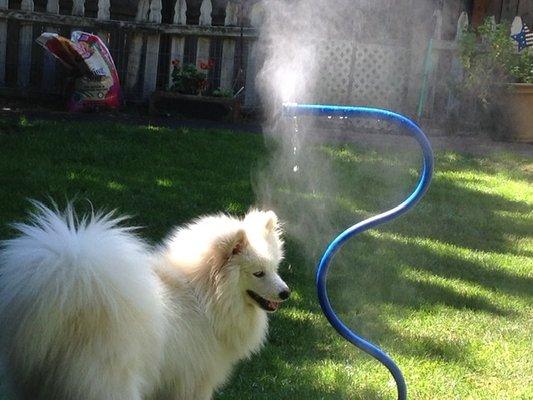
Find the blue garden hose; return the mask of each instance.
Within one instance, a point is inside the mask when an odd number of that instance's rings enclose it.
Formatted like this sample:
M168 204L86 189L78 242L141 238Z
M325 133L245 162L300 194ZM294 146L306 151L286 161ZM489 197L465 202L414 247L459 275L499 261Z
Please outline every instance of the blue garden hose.
M329 322L341 336L385 365L392 375L397 385L398 400L407 400L407 390L404 378L400 370L393 360L384 352L372 343L356 334L343 323L332 308L326 289L326 277L332 259L346 241L355 235L369 229L390 221L406 212L418 203L429 187L433 172L434 160L430 142L418 125L406 117L397 113L382 109L362 107L300 104L290 103L285 103L282 108L285 116L306 116L354 117L384 120L395 123L404 128L414 137L422 148L423 158L423 164L422 171L414 191L399 205L387 211L358 223L347 229L339 235L329 244L318 265L316 275L316 281L319 301L322 309Z

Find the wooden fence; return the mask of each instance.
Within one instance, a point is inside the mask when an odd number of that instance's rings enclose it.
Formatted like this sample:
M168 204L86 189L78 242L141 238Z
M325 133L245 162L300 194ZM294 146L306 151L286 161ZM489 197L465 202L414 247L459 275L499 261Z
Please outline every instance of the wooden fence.
M211 89L221 88L236 91L244 87L245 105L254 106L258 104L254 82L259 61L255 57L254 47L257 40L261 18L261 6L259 2L246 12L236 3L228 1L223 24L212 26L212 0L202 0L198 23L194 25L187 24L187 0L172 0L173 10L163 9L163 0L139 0L135 16L130 20L112 20L110 10L110 0L98 0L96 13L91 17L85 14L85 0L73 0L70 13L60 13L60 0L47 0L45 10L35 11L34 0L21 0L18 9L9 8L9 0L0 0L0 90L7 88L24 93L61 93L64 80L60 77L64 71L41 47L35 44L35 39L42 31L56 32L69 37L72 30L82 30L98 34L108 45L117 66L126 99L132 101L144 101L154 90L169 87L172 60L199 65L213 58L215 65L208 75ZM380 40L357 37L325 38L316 44L315 51L321 75L316 92L320 94L316 101L379 106L397 110L412 116L419 114L423 119L434 121L447 118L457 104L449 84L450 80L461 81L462 70L458 55L458 44L462 34L468 26L468 14L462 13L457 22L454 40L444 40L442 11L435 10L432 23L434 30L431 38L420 34L419 16L411 15L411 24L404 24L409 33L404 40L397 43L389 37ZM352 19L356 26L368 19L368 15L354 15ZM172 15L171 23L162 23L164 15ZM424 75L424 60L433 67ZM522 24L517 16L513 23L513 29ZM388 27L388 23L376 26ZM390 12L385 12L390 19Z
M185 0L176 0L172 12L172 23L162 23L163 0L139 0L135 19L127 21L110 19L110 0L98 0L98 8L96 17L85 16L85 0L73 0L70 15L60 14L59 0L47 0L45 12L34 11L34 0L21 0L19 9L10 9L8 0L0 0L0 88L10 88L16 92L27 93L60 93L62 80L56 62L39 46L35 44L35 38L43 32L55 32L68 37L72 30L81 30L97 34L108 46L115 61L126 99L144 101L151 92L169 86L172 60L199 65L213 58L215 65L208 75L211 88L237 90L246 85L248 98L253 99L253 81L255 74L245 70L254 67L254 63L247 60L258 34L256 27L260 10L258 6L251 7L247 15L242 15L242 8L234 2L228 2L223 26L212 26L212 0L203 0L200 10L201 14L197 25L187 25L186 20L187 5ZM243 27L243 21L249 21L248 25Z
M154 90L169 87L172 60L199 65L209 59L215 59L215 66L208 76L211 88L232 89L236 91L244 87L245 106L254 106L259 104L254 83L260 61L256 59L254 49L261 21L261 4L257 2L243 17L242 10L235 2L227 2L223 26L212 26L212 0L202 0L198 23L194 25L187 24L187 0L173 0L173 10L163 10L163 0L139 0L135 17L128 21L111 19L110 0L98 0L96 16L86 16L85 0L74 0L67 16L58 0L47 0L46 10L34 11L34 0L22 0L18 9L8 8L8 0L0 0L0 88L10 88L23 93L61 93L64 79L61 79L62 68L39 46L35 44L35 38L42 32L47 31L69 36L72 30L82 30L98 34L106 42L115 61L126 99L144 101ZM375 31L370 37L365 37L362 22L378 15L371 8L372 2L368 1L368 15L354 9L353 19L360 36L341 35L337 37L324 38L315 44L322 78L316 92L322 96L317 100L335 103L348 103L381 106L408 112L412 111L418 92L420 69L420 46L407 42L397 43L389 37L376 39ZM379 15L386 17L384 27L392 26L395 20L387 5ZM171 23L162 23L163 17L172 14Z

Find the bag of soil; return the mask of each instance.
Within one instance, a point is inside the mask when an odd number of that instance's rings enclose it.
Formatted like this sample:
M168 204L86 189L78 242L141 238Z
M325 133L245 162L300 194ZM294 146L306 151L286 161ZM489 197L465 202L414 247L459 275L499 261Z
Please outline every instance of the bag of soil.
M74 81L70 88L71 92L67 106L70 111L85 111L105 108L112 109L118 108L121 103L121 93L119 80L116 68L110 53L106 46L98 36L80 31L73 31L70 40L55 33L44 33L36 39L37 43L44 47L66 67L73 75Z

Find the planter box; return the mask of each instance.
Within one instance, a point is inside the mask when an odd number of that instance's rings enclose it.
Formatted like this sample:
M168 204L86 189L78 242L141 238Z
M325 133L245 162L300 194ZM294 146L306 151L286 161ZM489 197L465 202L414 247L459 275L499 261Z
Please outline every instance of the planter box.
M510 91L509 96L512 107L511 108L511 114L514 120L515 126L515 130L513 134L513 138L519 141L528 142L533 142L533 84L512 84Z
M507 84L504 91L501 96L498 106L499 111L496 116L496 122L498 126L498 136L503 139L529 143L533 143L533 84Z
M150 97L149 108L150 115L166 115L179 116L189 118L216 120L228 120L232 122L237 122L240 118L240 100L232 98L216 97L193 95L187 95L173 92L159 91L154 91Z

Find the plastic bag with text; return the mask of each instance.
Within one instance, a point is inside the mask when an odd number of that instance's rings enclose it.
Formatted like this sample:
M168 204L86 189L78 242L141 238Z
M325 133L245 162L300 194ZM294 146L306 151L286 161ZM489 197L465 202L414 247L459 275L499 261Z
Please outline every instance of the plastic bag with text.
M118 108L121 103L121 92L119 80L116 68L110 53L106 46L98 36L80 31L73 31L70 40L55 33L44 33L38 37L36 41L60 61L74 75L74 80L71 86L71 93L68 103L68 111L82 111L106 108L113 109Z

